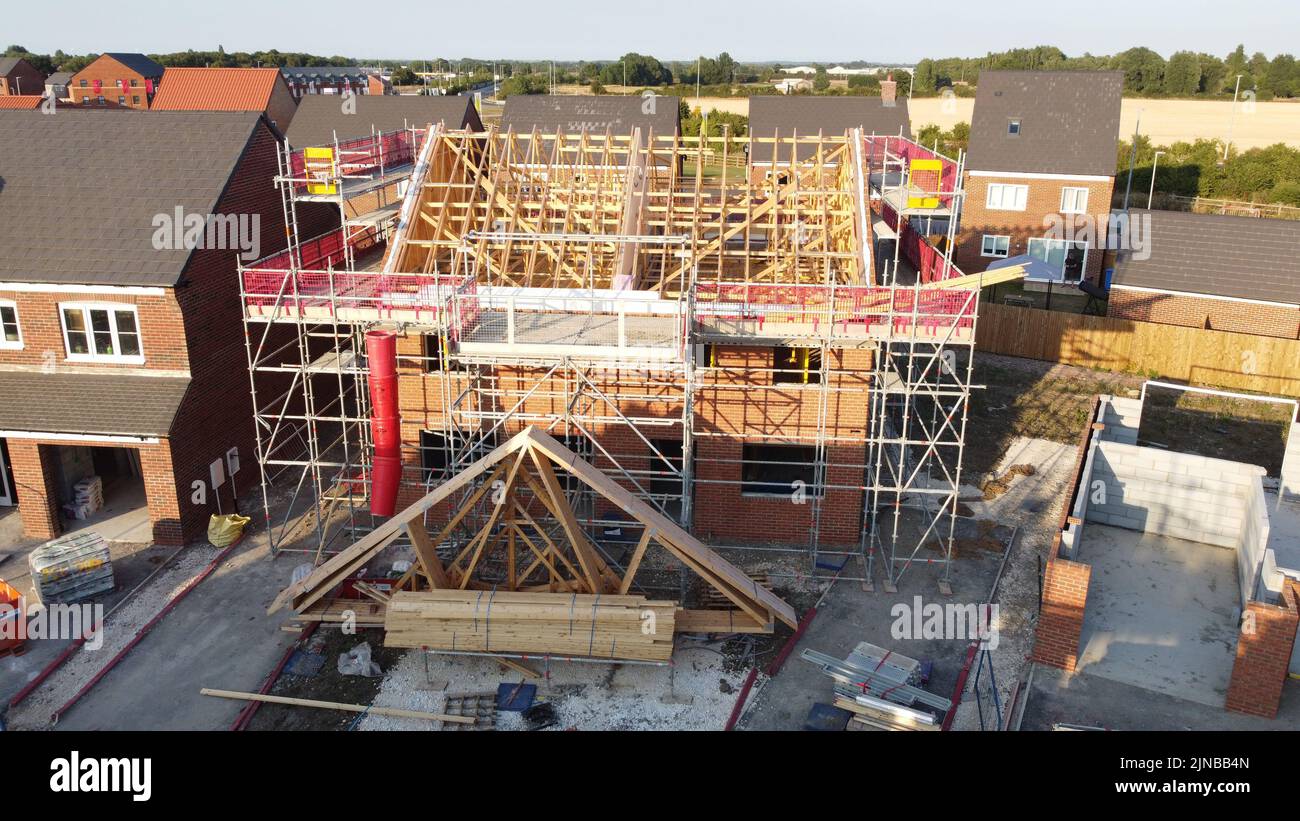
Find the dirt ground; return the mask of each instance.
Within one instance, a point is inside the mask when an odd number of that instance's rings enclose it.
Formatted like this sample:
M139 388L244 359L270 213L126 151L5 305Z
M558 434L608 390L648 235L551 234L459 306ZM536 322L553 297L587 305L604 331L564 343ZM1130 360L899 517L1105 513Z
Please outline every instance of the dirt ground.
M985 388L973 391L963 471L972 484L981 484L1013 440L1022 437L1077 445L1094 397L1100 393L1137 398L1145 378L991 354L977 354L974 381ZM1272 476L1278 475L1285 443L1286 423L1292 410L1288 406L1159 389L1150 390L1139 434L1141 443L1201 455L1243 461L1264 466Z

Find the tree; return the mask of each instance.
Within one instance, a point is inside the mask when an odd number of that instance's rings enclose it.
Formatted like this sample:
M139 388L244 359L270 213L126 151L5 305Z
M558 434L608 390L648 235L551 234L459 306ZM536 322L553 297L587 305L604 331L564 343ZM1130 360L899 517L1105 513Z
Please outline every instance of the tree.
M605 85L620 85L624 83L625 71L627 85L644 86L660 86L672 83L672 73L660 61L653 57L632 52L624 55L618 62L608 64L599 70L598 79Z
M419 78L409 67L400 67L392 72L390 76L391 83L395 86L406 86L415 85L420 82Z
M1148 48L1136 47L1116 55L1116 67L1124 71L1124 90L1137 93L1159 93L1162 89L1165 62L1161 56Z
M1197 55L1189 51L1181 51L1173 54L1170 58L1165 68L1163 84L1165 94L1180 96L1190 96L1195 94L1200 90L1201 76L1201 69Z
M928 96L936 91L938 83L934 60L924 59L917 63L915 68L914 93L918 96Z
M830 88L830 78L824 66L818 65L816 71L813 82L813 87L815 91L823 92Z

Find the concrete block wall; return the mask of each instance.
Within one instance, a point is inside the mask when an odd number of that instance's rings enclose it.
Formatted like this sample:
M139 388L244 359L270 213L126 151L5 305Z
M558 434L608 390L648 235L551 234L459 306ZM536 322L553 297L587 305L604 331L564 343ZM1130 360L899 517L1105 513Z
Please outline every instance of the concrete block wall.
M1290 427L1281 472L1281 491L1286 498L1300 499L1300 423L1293 423Z
M1087 521L1196 541L1234 549L1239 548L1245 522L1246 493L1265 474L1262 467L1110 441L1099 443L1092 475L1092 489L1099 480L1105 485L1105 501L1091 501L1087 513Z
M1099 421L1105 425L1100 437L1104 441L1115 441L1136 446L1143 408L1143 400L1106 396L1101 396L1101 417Z
M1268 547L1270 524L1267 500L1261 479L1256 480L1247 490L1244 502L1242 535L1237 553L1238 578L1242 603L1256 600L1269 603L1279 603L1283 589L1283 576L1277 570L1275 555Z

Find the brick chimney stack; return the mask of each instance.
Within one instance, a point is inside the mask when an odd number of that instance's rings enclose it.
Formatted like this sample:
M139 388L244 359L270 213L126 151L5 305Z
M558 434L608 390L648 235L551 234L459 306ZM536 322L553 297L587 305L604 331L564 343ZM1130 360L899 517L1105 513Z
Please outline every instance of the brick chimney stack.
M883 105L887 107L892 107L896 105L896 88L897 84L891 73L887 76L887 79L880 82L880 92Z

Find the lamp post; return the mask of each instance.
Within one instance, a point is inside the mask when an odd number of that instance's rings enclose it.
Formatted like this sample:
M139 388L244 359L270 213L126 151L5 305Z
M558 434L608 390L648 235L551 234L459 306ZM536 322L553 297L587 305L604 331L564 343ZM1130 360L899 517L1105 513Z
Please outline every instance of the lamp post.
M1156 177L1156 171L1158 167L1158 162L1159 156L1167 152L1160 150L1155 152L1153 163L1148 202L1148 209L1149 211L1152 207Z
M1233 137L1233 131L1235 119L1235 115L1240 87L1240 81L1243 74L1237 74L1229 123L1227 140L1225 144L1223 160L1227 162L1230 147Z
M1133 174L1137 154L1139 131L1140 133L1140 120L1143 110L1139 109L1137 114L1130 156L1130 163L1122 209L1127 213L1129 205L1129 199L1131 190Z

